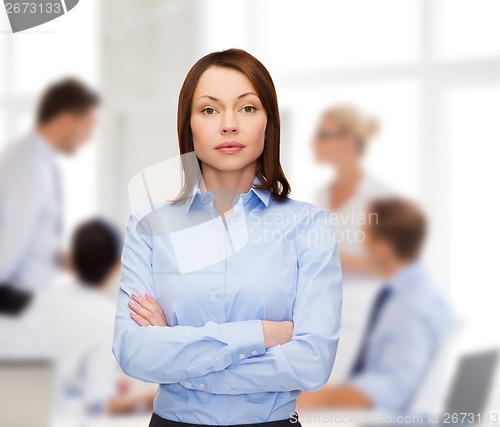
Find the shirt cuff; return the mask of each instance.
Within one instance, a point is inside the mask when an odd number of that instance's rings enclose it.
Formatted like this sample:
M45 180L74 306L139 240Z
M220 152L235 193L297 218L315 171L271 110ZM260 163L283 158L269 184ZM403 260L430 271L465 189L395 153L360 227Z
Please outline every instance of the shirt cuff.
M247 358L261 355L266 353L264 334L261 319L243 321L229 322L219 325L223 335L229 347L228 350L232 355L233 363ZM210 394L212 385L210 381L197 381L202 378L190 378L180 382L185 388L209 392Z
M233 363L239 359L243 359L264 354L266 351L264 336L262 322L259 318L255 320L248 320L244 321L228 322L220 325L221 330L229 346L229 351L234 354L234 358Z

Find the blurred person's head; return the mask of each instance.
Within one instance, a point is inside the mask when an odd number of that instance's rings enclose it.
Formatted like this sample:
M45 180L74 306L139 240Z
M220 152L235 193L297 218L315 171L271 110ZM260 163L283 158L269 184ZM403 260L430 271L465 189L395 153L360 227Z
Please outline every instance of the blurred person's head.
M117 228L109 222L99 218L95 218L86 221L79 225L73 234L71 240L70 267L82 283L87 286L97 288L102 288L112 281L119 273L121 264L120 261L122 246L122 238L121 234Z
M287 197L290 191L290 186L285 176L280 163L280 120L277 97L273 81L267 69L255 57L244 51L236 48L209 54L200 59L189 71L181 89L179 97L177 126L178 130L180 155L195 152L200 169L202 173L208 168L220 171L237 171L249 168L256 174L261 173L265 182L257 188L270 189L277 201ZM234 148L220 148L223 143L229 143Z
M53 145L56 150L68 154L74 153L80 146L91 138L96 119L96 109L100 102L100 97L82 82L74 78L66 78L51 84L46 88L39 101L36 120L37 128L42 135Z
M313 146L315 159L318 163L324 163L333 165L340 171L345 170L359 164L362 157L365 153L371 139L375 136L378 131L379 126L378 122L375 118L365 116L359 112L356 108L348 105L339 105L326 110L322 115L317 126L316 132L314 136Z
M373 200L367 211L364 243L368 256L380 273L384 275L392 274L404 265L414 262L418 259L425 239L427 228L427 222L424 214L414 202L396 197Z

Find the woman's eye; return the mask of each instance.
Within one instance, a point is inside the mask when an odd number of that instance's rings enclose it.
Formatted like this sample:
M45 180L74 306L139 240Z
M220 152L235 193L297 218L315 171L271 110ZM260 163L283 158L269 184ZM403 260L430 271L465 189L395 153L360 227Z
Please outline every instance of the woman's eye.
M245 112L250 113L256 110L256 108L252 106L245 106L243 109Z
M211 115L215 113L215 109L210 107L208 107L202 110L205 114Z

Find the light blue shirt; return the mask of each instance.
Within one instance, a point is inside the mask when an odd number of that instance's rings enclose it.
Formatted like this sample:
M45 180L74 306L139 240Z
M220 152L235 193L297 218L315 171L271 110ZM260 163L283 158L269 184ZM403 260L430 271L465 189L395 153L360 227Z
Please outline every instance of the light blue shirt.
M446 299L438 290L420 262L413 262L385 281L392 289L391 295L383 309L368 339L365 358L365 369L348 380L348 384L362 390L372 401L376 408L396 413L407 412L421 382L436 354L456 325L456 318Z
M24 139L7 147L0 158L0 283L6 282L19 288L35 290L49 285L57 268L57 258L61 247L62 231L62 214L59 172L56 160L56 150L33 129Z
M311 204L289 198L281 202L273 201L270 191L253 189L234 198L234 210L225 223L215 210L212 192L201 192L197 184L194 194L178 205L160 203L152 210L135 211L129 219L122 257L122 274L116 317L113 351L124 372L133 378L160 384L154 403L154 412L163 418L189 423L219 425L254 423L286 419L295 411L296 400L302 390L313 391L320 389L330 377L339 341L342 297L341 269L333 222L328 212ZM133 290L142 295L149 291L165 313L169 327L151 326L141 327L130 317L128 304ZM294 332L290 342L265 349L261 320L294 321ZM263 182L257 175L253 183Z

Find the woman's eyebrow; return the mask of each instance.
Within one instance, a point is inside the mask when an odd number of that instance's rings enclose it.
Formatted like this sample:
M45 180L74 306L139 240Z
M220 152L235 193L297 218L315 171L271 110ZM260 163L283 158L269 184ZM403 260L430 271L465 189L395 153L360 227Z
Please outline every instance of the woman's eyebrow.
M204 97L208 98L213 101L220 101L217 98L209 95L204 95L200 96L197 100L197 101L202 98Z
M197 100L197 101L202 98L205 97L215 102L219 101L219 99L213 96L209 95L201 95ZM256 93L252 92L247 92L243 94L242 94L237 97L237 99L241 99L247 96L252 95L258 96Z
M247 92L243 94L239 96L238 95L238 99L244 98L245 97L249 95L254 95L258 97L258 95L256 93L252 92Z

